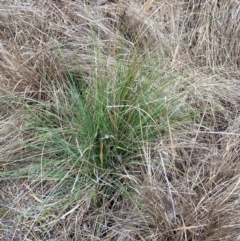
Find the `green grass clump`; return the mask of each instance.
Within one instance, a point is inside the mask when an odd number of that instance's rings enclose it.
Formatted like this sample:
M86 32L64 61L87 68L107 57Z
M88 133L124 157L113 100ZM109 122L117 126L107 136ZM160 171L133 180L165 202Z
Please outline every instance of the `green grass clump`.
M119 57L109 70L101 61L97 69L93 70L90 76L85 75L80 67L78 72L65 68L65 73L61 78L46 82L47 100L38 100L31 98L14 98L14 102L22 109L20 120L25 123L21 131L22 140L15 152L21 152L21 158L11 160L11 163L17 163L18 171L10 169L0 175L15 178L27 178L35 181L34 193L39 187L40 193L45 193L44 189L46 184L51 186L51 190L47 196L43 196L39 204L32 207L24 219L39 215L36 222L42 227L51 223L56 223L58 219L68 216L68 210L81 201L91 206L99 208L114 197L123 197L131 201L136 207L141 205L132 196L136 179L130 175L135 166L140 166L144 164L144 159L140 158L144 153L145 146L155 142L159 138L164 139L167 129L181 122L190 117L186 107L182 103L186 93L172 95L171 87L178 82L177 77L165 78L161 62L145 59L141 61L135 57L127 58ZM57 213L57 218L50 213Z

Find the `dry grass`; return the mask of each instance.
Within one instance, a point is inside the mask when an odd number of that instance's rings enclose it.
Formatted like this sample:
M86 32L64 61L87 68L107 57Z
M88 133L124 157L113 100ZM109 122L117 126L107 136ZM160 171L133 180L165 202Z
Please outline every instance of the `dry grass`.
M233 0L191 1L161 0L133 1L72 1L62 0L58 1L2 0L0 6L0 197L0 240L101 240L198 241L239 240L240 214L240 162L239 158L240 134L240 73L238 69L240 65L240 4ZM75 168L76 160L60 152L55 156L45 146L45 140L36 129L31 132L31 122L38 118L34 110L47 114L62 132L63 140L69 141L69 147L78 146L71 138L63 121L68 112L61 113L62 104L69 108L68 120L78 117L83 113L71 112L71 100L67 94L64 82L70 81L69 75L80 80L82 75L89 88L105 78L115 83L118 73L120 58L127 70L133 70L130 77L141 84L149 76L139 73L144 67L148 73L156 73L156 89L165 79L173 82L163 90L166 97L173 100L172 96L183 96L176 111L178 116L194 113L191 117L183 121L169 112L171 108L167 106L165 115L170 117L165 129L154 133L154 139L147 141L140 136L137 144L131 142L129 146L137 146L138 152L125 157L127 162L122 161L121 155L117 155L121 164L116 167L102 167L89 172L89 166ZM54 167L45 167L45 160L51 161L54 157L57 161ZM103 146L104 137L100 143L100 160L102 163ZM39 150L28 147L39 143L43 144ZM60 148L64 143L56 141L56 149ZM158 72L159 65L153 65L161 60L161 71ZM115 73L110 80L107 73ZM77 179L81 178L81 185L77 186ZM86 152L93 147L87 146ZM172 115L175 121L170 122ZM22 142L29 145L23 147ZM151 65L145 64L146 59ZM73 128L75 124L70 122Z

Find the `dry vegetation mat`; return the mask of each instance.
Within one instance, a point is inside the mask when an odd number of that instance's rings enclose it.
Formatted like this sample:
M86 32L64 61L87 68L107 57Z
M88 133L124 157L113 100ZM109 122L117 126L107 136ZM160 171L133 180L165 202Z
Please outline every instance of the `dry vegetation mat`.
M0 4L0 240L53 241L101 240L118 241L197 241L240 240L240 106L240 6L238 1L230 0L144 0L140 1L106 0L87 1L79 0L38 0L2 0Z

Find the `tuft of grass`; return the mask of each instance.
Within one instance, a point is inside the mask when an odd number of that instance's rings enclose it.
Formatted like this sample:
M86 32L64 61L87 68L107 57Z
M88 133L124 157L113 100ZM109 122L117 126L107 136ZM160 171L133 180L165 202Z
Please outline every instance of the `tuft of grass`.
M21 144L22 150L27 150L19 162L31 163L30 166L20 168L18 172L34 178L41 176L41 182L45 180L54 180L64 182L71 180L71 191L75 190L75 185L85 176L97 182L102 179L106 174L108 182L111 174L113 180L122 172L122 168L126 168L130 163L137 160L143 146L154 141L157 136L164 138L165 132L168 127L185 120L187 116L181 104L187 93L172 96L168 94L170 87L176 80L163 77L163 71L160 63L143 61L142 63L137 62L135 58L125 60L120 58L111 70L106 71L106 66L101 65L97 71L91 75L91 82L87 82L81 71L76 75L67 69L65 78L58 81L62 89L57 89L54 85L48 88L53 88L52 98L47 102L39 100L27 99L30 104L23 104L24 112L21 121L27 123L23 131L24 139Z

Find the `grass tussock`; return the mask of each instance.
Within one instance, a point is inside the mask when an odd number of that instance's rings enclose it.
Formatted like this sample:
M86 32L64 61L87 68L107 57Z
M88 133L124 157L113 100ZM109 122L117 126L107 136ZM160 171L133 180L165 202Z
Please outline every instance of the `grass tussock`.
M239 158L239 98L239 4L235 1L174 1L155 0L126 2L122 1L23 1L3 1L0 5L0 214L0 236L2 240L156 240L210 241L239 239L239 195L240 191L239 178L240 165Z

